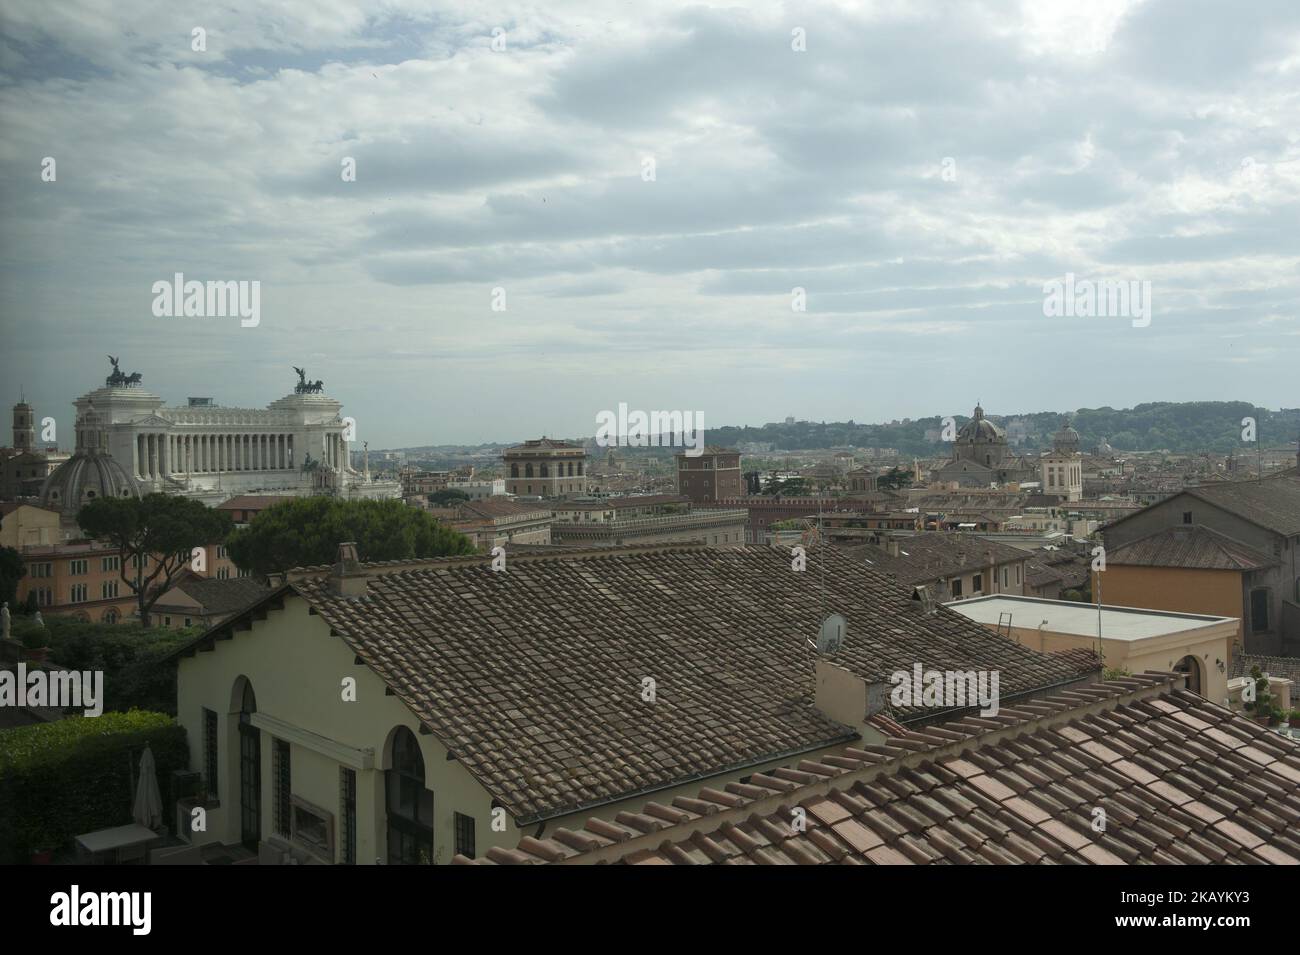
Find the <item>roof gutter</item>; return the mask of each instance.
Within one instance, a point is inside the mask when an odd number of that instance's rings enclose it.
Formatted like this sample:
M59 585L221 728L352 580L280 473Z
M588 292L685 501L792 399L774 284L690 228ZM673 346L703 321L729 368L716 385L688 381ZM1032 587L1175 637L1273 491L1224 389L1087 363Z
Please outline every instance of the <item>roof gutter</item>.
M704 773L697 773L666 783L654 785L620 793L616 796L573 805L560 810L536 812L517 817L515 821L517 828L545 822L577 813L672 789L750 769L772 762L823 750L828 747L862 739L858 731L847 731L839 736L814 744L776 753L751 761L731 765L715 771Z

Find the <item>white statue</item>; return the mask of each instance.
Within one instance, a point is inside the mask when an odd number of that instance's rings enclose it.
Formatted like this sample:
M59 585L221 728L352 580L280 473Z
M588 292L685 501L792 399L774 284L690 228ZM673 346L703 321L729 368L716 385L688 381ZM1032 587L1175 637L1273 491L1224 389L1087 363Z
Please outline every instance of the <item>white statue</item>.
M34 617L34 622L37 627L44 628L44 622L41 614L39 610L36 610Z

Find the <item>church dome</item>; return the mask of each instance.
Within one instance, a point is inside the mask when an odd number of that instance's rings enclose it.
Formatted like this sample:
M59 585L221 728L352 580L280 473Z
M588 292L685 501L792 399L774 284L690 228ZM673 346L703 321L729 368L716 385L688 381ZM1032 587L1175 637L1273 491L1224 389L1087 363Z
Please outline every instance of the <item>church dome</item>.
M1080 448L1080 437L1078 433L1071 425L1067 418L1059 429L1053 436L1053 446L1056 451L1067 452L1078 452Z
M113 497L140 496L139 487L127 472L110 454L93 449L82 449L57 467L47 478L42 487L41 504L62 513L67 518L72 519L82 506L99 497Z
M985 417L983 408L977 404L972 419L962 426L957 435L957 441L964 443L998 443L1005 442L1005 435L1003 430Z

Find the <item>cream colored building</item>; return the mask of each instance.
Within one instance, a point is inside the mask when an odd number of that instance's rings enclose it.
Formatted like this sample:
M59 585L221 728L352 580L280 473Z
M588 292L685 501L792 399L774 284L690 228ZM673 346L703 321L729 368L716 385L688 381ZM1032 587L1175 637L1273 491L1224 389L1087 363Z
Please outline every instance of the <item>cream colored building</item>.
M1016 596L996 595L947 604L951 609L1030 648L1048 652L1078 648L1100 650L1105 668L1138 673L1149 671L1188 673L1188 688L1213 701L1221 704L1227 699L1229 652L1238 630L1237 618L1161 611L1109 605L1099 608L1095 604Z

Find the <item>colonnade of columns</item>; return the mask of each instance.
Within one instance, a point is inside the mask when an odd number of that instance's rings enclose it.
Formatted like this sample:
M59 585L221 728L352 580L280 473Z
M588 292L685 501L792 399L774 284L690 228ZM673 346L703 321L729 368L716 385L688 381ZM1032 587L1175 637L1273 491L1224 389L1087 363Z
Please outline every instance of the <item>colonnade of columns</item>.
M134 448L134 470L137 477L148 479L180 474L197 474L244 471L290 469L299 466L293 433L257 433L253 434L223 433L187 434L144 433L136 436ZM340 434L326 435L326 463L336 463L341 454L342 444Z

